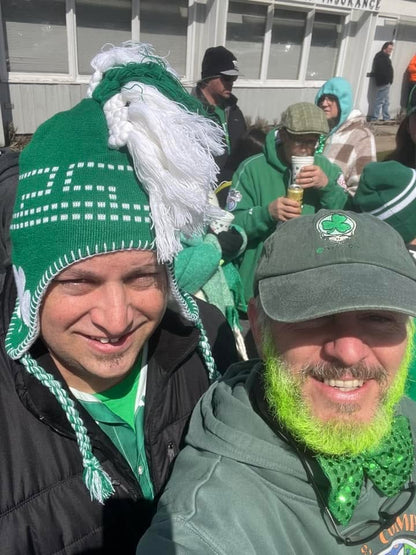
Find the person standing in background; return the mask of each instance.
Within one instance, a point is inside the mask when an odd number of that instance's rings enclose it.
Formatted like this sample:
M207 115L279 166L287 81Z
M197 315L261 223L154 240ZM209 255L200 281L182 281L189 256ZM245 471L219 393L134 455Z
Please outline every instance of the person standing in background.
M237 165L233 162L238 141L246 130L246 124L243 114L237 104L238 99L232 94L233 84L239 76L239 69L237 60L233 53L221 46L207 48L202 63L201 78L192 93L203 103L209 114L223 129L225 137L226 147L225 152L215 158L220 170L217 178L218 184L231 180Z
M372 70L370 76L374 77L376 86L376 95L373 112L369 121L377 121L379 117L380 109L382 110L382 118L384 122L390 120L389 107L389 98L390 86L393 82L394 72L390 57L393 50L393 42L389 41L384 43L381 50L374 56Z

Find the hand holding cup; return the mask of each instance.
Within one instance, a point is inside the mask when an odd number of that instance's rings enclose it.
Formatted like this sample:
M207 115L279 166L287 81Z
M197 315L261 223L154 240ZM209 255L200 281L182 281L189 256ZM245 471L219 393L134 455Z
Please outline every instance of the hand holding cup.
M297 176L296 183L300 185L304 189L312 187L317 188L321 188L325 187L328 183L328 178L321 168L316 165L309 165L311 166L306 166L301 169Z

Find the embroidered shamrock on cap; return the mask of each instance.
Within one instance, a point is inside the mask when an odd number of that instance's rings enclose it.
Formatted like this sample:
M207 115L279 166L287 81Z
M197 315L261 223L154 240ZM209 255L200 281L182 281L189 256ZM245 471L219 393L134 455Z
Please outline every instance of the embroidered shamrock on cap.
M320 233L321 237L325 237L332 241L343 241L353 235L356 225L354 220L344 214L335 213L320 219L317 224L317 228Z

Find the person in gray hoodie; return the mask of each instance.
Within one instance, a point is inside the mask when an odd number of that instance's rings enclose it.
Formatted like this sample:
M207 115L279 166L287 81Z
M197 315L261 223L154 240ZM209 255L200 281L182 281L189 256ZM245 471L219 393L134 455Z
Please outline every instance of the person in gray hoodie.
M265 243L255 276L255 299L249 304L250 321L262 358L231 366L223 379L211 386L194 410L184 449L179 455L151 526L138 545L137 554L202 555L320 555L413 553L416 548L415 451L416 411L414 402L404 396L407 371L412 355L412 324L408 316L416 316L416 267L397 231L372 215L341 211L324 210L280 224Z

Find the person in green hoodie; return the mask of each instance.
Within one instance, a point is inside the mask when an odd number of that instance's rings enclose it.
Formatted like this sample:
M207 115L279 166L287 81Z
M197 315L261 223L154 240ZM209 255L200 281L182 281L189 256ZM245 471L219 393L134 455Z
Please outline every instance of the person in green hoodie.
M291 156L313 156L320 136L329 132L328 124L324 112L312 103L301 102L290 106L283 112L279 128L269 131L263 152L247 159L239 167L234 175L227 201L227 209L235 214L235 223L245 230L248 241L246 249L237 263L245 291L246 303L252 298L254 272L264 241L275 229L278 223L307 214L313 213L322 208L342 208L346 201L345 181L341 169L319 153L314 155L314 164L303 168L295 180L304 190L302 207L298 201L286 198L288 185L293 182Z
M255 298L250 303L249 316L262 360L253 360L231 366L222 380L213 384L194 409L184 449L179 455L151 526L138 545L137 554L204 555L333 555L414 553L416 546L415 452L416 404L404 396L407 371L412 353L412 317L416 316L416 267L399 234L390 226L374 216L344 211L321 210L315 214L285 222L267 240L255 274Z

